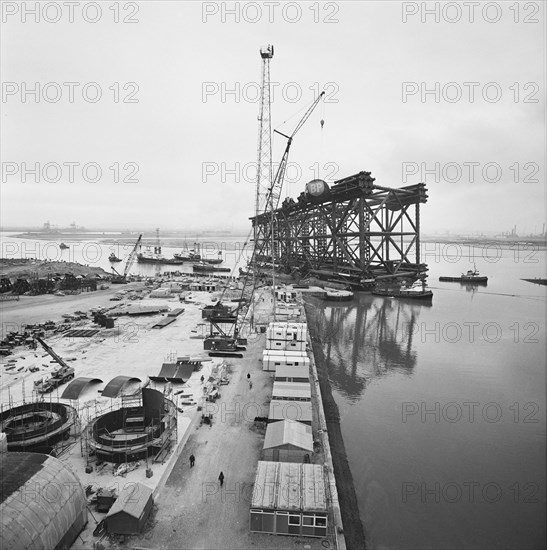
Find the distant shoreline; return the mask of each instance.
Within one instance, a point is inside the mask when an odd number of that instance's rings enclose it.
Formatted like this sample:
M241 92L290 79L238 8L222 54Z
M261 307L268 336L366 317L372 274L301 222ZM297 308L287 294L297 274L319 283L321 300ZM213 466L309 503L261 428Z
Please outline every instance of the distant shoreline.
M547 239L540 237L520 237L512 239L490 238L486 237L476 238L452 236L422 236L419 240L423 243L433 243L481 246L491 246L496 245L506 248L518 245L534 245L547 250ZM94 239L100 239L107 241L133 240L141 233L137 231L123 231L117 232L113 231L95 232L25 232L9 235L13 238L47 240L60 240L75 241ZM195 233L189 236L186 232L171 231L161 233L161 240L183 240L189 242L196 240L214 239L219 237L228 238L247 238L249 233L224 231L207 231ZM143 232L143 239L149 239L156 238L153 232L148 233Z
M114 238L118 237L130 239L141 234L146 238L155 238L157 234L153 231L91 231L72 231L68 230L64 231L10 231L2 228L2 233L12 233L11 237L19 239L78 239L80 240L92 238ZM161 239L185 239L189 241L196 239L200 239L214 237L244 237L249 232L241 231L198 231L194 232L180 231L163 231L159 234Z

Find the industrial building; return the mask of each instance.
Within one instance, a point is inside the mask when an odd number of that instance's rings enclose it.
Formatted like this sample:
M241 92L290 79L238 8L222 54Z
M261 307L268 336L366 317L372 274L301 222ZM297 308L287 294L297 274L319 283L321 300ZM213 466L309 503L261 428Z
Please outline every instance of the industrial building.
M277 322L273 322L269 324L267 331L267 340L281 340L302 341L306 341L307 337L307 323Z
M268 371L275 371L278 366L287 366L292 368L299 367L304 367L309 368L309 358L305 352L296 352L277 350L264 350L263 355L263 370Z
M266 431L262 455L262 460L279 462L310 463L313 452L313 443L312 428L305 424L291 420L285 420L268 424Z
M270 423L283 420L295 420L306 424L311 425L313 417L311 401L304 401L284 400L272 399L270 403L268 421Z
M281 382L275 381L273 385L272 396L272 400L280 400L303 401L311 401L311 387L309 382L302 382L298 383L294 382Z
M309 382L310 371L308 366L298 366L280 365L276 367L274 381L277 382L286 382L305 383Z
M306 351L307 339L307 323L285 322L271 322L267 328L266 341L266 350L297 351Z
M134 535L141 533L147 521L153 506L153 490L147 486L137 482L125 484L119 496L110 509L105 518L106 529L109 534Z
M66 549L72 545L88 521L86 496L82 486L73 472L58 459L44 454L21 452L7 452L0 455L2 474L2 487L0 507L0 548L22 550L33 549Z
M311 464L296 464L280 462L259 461L254 485L253 494L250 510L250 530L254 532L288 535L319 537L327 537L327 501L325 491L325 480L322 466Z

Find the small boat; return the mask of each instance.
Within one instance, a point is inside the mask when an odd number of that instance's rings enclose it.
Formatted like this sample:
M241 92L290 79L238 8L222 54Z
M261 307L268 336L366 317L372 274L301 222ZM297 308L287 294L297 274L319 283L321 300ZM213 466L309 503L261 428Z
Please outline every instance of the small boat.
M346 290L341 290L333 288L329 288L325 287L325 299L328 301L343 302L352 300L354 296L353 292Z
M466 274L463 274L459 277L444 277L446 276L439 277L439 281L444 282L458 282L468 284L487 284L488 278L487 276L481 276L475 266L475 270L468 270Z
M112 252L109 256L109 258L108 258L110 262L119 262L123 261L119 258Z
M60 248L61 249L67 249L70 247L63 242L62 243L61 242L59 246Z
M409 287L404 287L400 286L391 288L387 287L376 287L372 292L373 295L383 296L387 297L418 300L424 302L428 302L432 301L433 293L431 290L426 290L424 282L420 287L413 286Z
M163 264L168 265L180 265L184 263L182 260L175 258L169 259L159 254L152 255L145 253L139 253L137 256L137 262L140 263Z
M193 249L190 249L186 254L182 253L176 253L174 254L174 258L182 262L191 262L200 261L201 259L201 255L196 253Z
M195 241L194 246L196 248L188 249L186 246L186 252L181 252L180 254L174 253L174 257L178 260L185 262L190 262L203 261L200 252L200 243Z
M219 264L223 262L222 253L221 251L218 252L218 256L219 257L210 259L204 258L202 258L201 261L210 264Z
M526 278L521 280L536 284L543 285L547 285L547 279L543 278L536 278L532 279Z
M206 263L201 262L197 264L193 264L192 268L194 272L230 272L231 270L230 268L224 267L215 267Z

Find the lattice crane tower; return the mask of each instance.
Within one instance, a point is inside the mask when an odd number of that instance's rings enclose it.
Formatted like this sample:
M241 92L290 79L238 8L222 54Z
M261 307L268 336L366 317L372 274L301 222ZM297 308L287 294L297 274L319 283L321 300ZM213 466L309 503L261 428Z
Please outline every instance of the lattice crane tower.
M262 60L262 78L260 107L258 119L259 123L258 150L255 215L259 215L264 213L269 210L268 199L273 180L272 167L271 117L270 73L270 61L273 57L274 51L273 45L269 45L260 49L260 53Z

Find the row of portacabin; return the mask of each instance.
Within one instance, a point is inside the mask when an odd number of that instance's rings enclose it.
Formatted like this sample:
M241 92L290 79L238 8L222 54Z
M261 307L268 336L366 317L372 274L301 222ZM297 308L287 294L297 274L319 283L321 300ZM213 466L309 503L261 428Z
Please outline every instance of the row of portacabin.
M306 351L307 337L307 323L270 323L267 330L266 349L263 356L263 370L275 372L267 426L261 458L258 464L250 510L250 531L255 532L288 535L318 537L327 537L328 512L325 488L325 478L322 465L313 464L314 443L312 430L313 412L310 379L310 362ZM298 346L296 351L286 347L292 344Z
M264 350L262 359L263 365L263 370L270 371L276 371L278 366L287 366L292 368L305 367L309 370L310 361L306 351L295 351L273 350Z
M250 531L255 532L288 535L319 537L327 537L328 513L323 466L316 464L264 461L259 461L257 471L250 510Z

